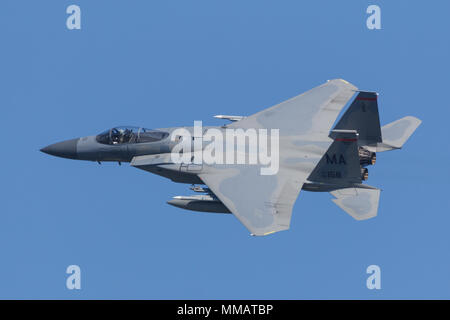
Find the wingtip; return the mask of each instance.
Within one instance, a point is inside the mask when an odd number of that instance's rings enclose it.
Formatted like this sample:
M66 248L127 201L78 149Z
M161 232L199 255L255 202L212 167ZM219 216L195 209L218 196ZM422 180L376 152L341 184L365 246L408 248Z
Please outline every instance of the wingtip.
M344 79L340 78L336 78L336 79L327 80L327 83L333 83L337 85L344 86L342 85L347 86L351 88L351 90L357 91L358 89L358 88L348 81Z
M407 116L404 118L408 118L414 120L417 124L418 127L422 122L422 120L414 116Z
M342 82L346 84L350 84L349 82L341 78L336 78L334 79L330 79L326 81L329 82Z

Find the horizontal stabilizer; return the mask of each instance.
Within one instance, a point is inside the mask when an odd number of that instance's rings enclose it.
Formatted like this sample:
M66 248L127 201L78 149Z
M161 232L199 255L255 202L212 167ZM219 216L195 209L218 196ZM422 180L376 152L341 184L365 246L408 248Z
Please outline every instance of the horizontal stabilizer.
M329 192L337 199L332 199L332 201L356 220L364 220L375 217L377 215L380 193L380 189L352 188L344 188Z
M385 150L382 145L378 152L383 151L387 151L393 149L400 149L403 145L417 128L421 124L421 120L415 117L411 116L407 116L386 125L381 128L382 134L383 143Z

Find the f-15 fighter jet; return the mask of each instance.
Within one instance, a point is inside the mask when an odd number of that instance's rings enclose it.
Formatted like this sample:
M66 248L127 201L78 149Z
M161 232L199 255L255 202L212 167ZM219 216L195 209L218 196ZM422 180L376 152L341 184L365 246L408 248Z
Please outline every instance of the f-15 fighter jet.
M301 190L307 191L330 192L334 197L333 201L356 220L364 220L377 216L380 190L363 183L368 177L368 166L375 164L377 152L400 149L420 124L420 119L408 116L381 127L377 102L378 93L361 91L345 80L335 79L327 82L289 100L249 116L232 116L220 115L216 118L231 120L229 124L218 127L197 127L168 128L155 130L133 127L116 127L96 135L73 139L50 145L40 150L50 155L79 160L129 162L132 166L170 179L175 182L192 184L191 189L201 194L186 196L176 196L167 203L180 208L205 212L232 213L254 235L265 235L289 229L293 206ZM345 105L349 105L340 119L335 122ZM257 144L254 149L250 140ZM268 131L272 137L267 138Z

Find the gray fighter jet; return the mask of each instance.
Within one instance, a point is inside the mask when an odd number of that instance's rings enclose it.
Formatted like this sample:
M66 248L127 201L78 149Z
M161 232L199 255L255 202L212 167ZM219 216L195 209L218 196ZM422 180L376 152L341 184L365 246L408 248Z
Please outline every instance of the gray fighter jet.
M377 101L378 93L361 91L345 80L336 78L291 99L247 117L220 115L216 118L230 120L229 124L219 127L203 127L200 136L193 127L183 127L191 136L192 154L184 154L184 160L180 162L173 160L174 149L186 136L173 135L179 127L153 130L135 127L116 127L96 135L69 140L47 146L40 151L51 155L78 160L128 162L134 167L168 178L175 182L191 184L191 189L199 194L175 197L167 203L180 208L201 212L233 213L253 235L265 235L289 229L293 206L301 190L307 191L330 192L334 197L333 202L355 219L363 220L377 216L380 190L363 183L368 177L368 166L375 164L377 152L400 149L420 124L420 119L408 116L381 127L379 117ZM229 129L255 130L266 129L278 129L279 164L276 173L264 175L260 170L265 165L258 163L207 163L195 161L195 156L209 145L201 138L212 129L222 131ZM345 105L349 105L340 119L335 122ZM250 158L251 149L244 149L244 154Z

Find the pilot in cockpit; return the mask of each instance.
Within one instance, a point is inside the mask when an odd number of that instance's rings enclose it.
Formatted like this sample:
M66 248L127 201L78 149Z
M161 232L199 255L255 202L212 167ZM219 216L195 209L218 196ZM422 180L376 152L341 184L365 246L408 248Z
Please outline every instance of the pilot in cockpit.
M121 133L115 128L114 127L111 131L111 140L112 144L119 144L121 139Z
M132 127L116 127L101 133L95 138L99 143L115 145L133 143L139 143L152 142L161 140L165 138L169 135L167 132L142 128Z
M123 131L121 137L121 142L119 143L127 143L131 142L132 136L133 138L133 131L127 128L124 130Z

